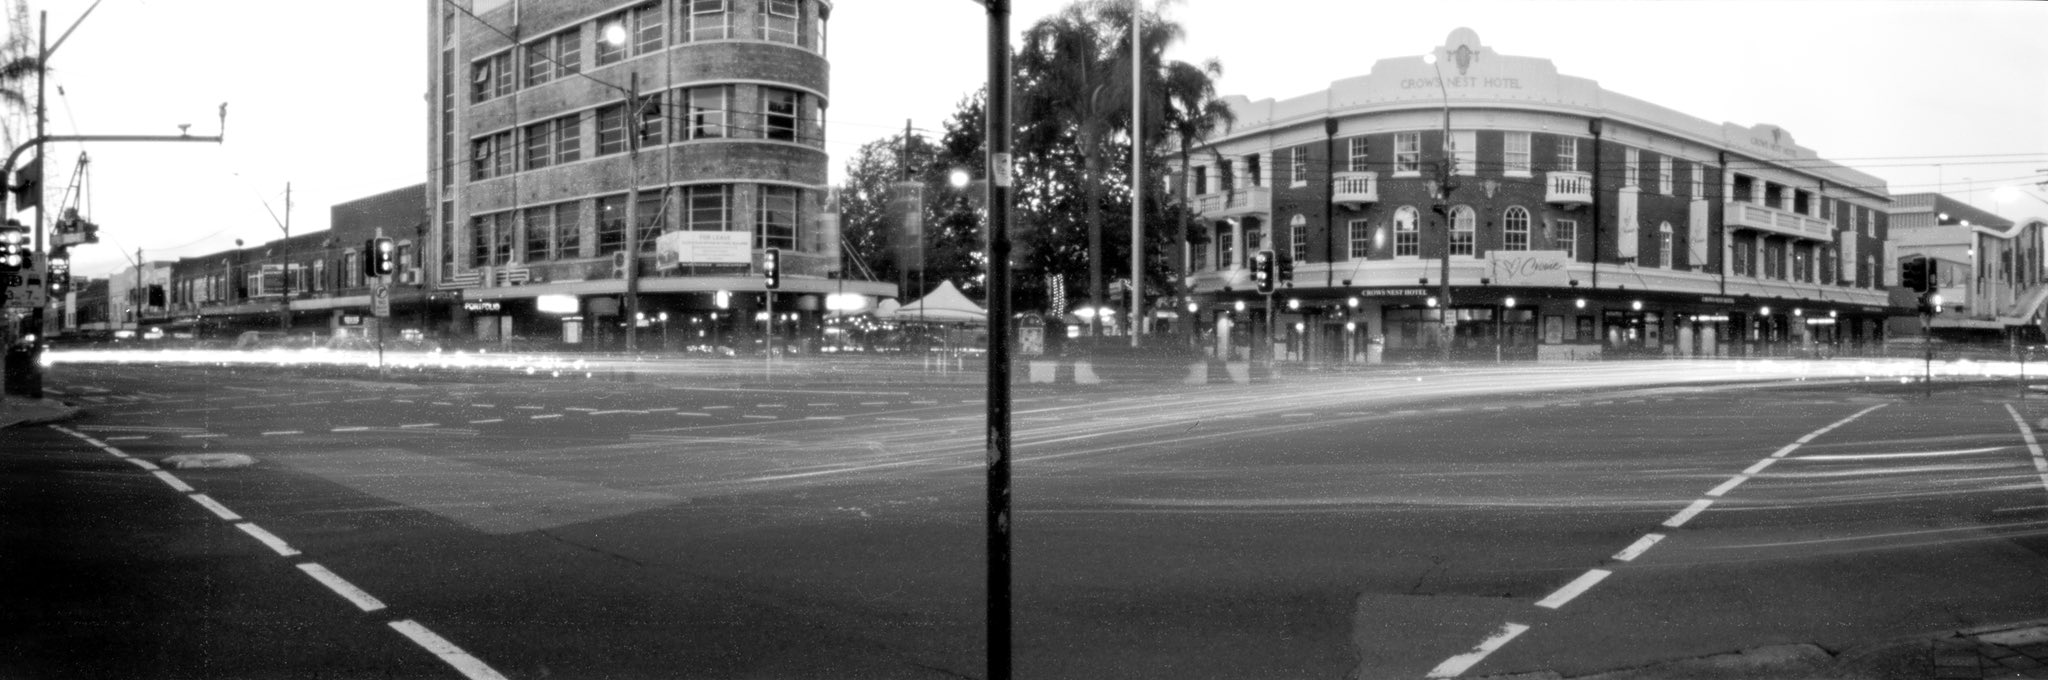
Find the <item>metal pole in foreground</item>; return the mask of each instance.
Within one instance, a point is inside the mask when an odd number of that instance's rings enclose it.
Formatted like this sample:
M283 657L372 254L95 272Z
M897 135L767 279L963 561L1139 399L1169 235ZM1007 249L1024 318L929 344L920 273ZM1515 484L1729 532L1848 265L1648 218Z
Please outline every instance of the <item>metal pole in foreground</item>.
M986 130L988 168L987 199L988 218L987 269L989 339L986 389L987 427L986 451L987 459L987 663L989 680L1008 680L1011 676L1010 457L1011 438L1010 359L1011 285L1010 278L1009 191L1012 183L1010 151L1010 107L1009 0L977 0L987 8L988 72Z

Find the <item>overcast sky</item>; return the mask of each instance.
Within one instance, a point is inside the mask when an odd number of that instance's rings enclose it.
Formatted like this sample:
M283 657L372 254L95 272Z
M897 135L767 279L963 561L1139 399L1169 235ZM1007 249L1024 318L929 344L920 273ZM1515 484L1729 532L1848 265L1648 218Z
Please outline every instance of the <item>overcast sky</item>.
M1500 54L1551 59L1562 73L1711 122L1779 125L1804 147L1888 181L1894 194L1937 189L2013 218L2048 214L2048 192L2036 188L2001 207L1991 197L1994 186L2048 180L2048 2L1562 2L1535 0L1499 3L1185 0L1165 10L1186 27L1187 40L1168 54L1191 62L1218 57L1226 68L1219 91L1257 99L1298 97L1367 71L1378 58L1423 55L1463 25ZM217 106L228 101L227 143L53 144L47 182L67 186L81 149L91 155L89 214L102 226L103 243L75 254L79 274L101 276L125 266L138 247L149 260L199 255L281 237L286 183L292 184L292 233L326 228L331 205L424 181L427 168L427 4L419 0L105 0L51 58L50 134L176 134L184 122L195 136L219 133ZM835 182L860 144L901 131L905 120L933 133L985 76L984 11L971 0L837 0L831 26L832 87L827 144ZM80 17L91 0L43 0L28 7L48 11L51 40ZM1067 4L1064 0L1016 0L1012 22L1015 31Z

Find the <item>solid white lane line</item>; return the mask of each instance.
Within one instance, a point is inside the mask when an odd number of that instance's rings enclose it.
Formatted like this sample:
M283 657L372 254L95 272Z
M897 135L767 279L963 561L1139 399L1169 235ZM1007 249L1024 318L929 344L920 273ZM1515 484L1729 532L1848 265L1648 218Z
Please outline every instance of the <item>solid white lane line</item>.
M310 562L297 565L299 569L360 608L364 613L386 608L384 603L319 564Z
M504 676L450 642L410 619L390 622L388 625L449 664L470 680L505 680Z
M170 473L162 470L152 471L152 474L175 490L184 493L189 493L196 490Z
M663 407L661 408L647 409L646 413L659 413L664 412L677 411L678 409L674 407Z
M1706 493L1707 496L1716 497L1722 496L1726 493L1750 478L1747 474L1739 474L1725 481Z
M478 424L504 422L502 418L492 418L490 419L472 420L467 422L471 424Z
M1663 534L1651 533L1645 535L1613 557L1616 561L1632 561L1646 552L1665 537Z
M1491 635L1470 651L1451 657L1438 665L1428 673L1427 677L1433 679L1457 677L1462 674L1513 639L1529 629L1527 625L1509 622L1504 624L1500 629Z
M263 543L282 556L289 557L301 554L295 549L278 537L251 523L244 522L236 525L236 527Z
M890 421L916 421L916 418L900 417L876 417L875 420Z
M145 470L155 471L161 469L149 461L137 458L129 457L123 459Z
M1903 458L1936 457L1966 455L1998 451L2007 447L1984 447L1975 449L1875 454L1817 454L1789 457L1792 460L1831 461L1848 461L1879 460Z
M244 519L215 500L204 494L194 494L189 497L224 520L233 522Z
M1592 569L1587 572L1537 603L1536 606L1553 609L1557 609L1583 593L1612 574L1610 570Z
M2043 486L2044 490L2048 490L2048 459L2044 454L2031 428L2011 405L2007 403L2006 408L2012 416L2021 433Z
M298 430L284 430L282 431L266 431L261 433L262 436L299 435L304 433Z
M1686 508L1664 522L1663 526L1674 528L1680 527L1692 518L1704 510L1715 501L1708 499L1698 499Z
M545 419L558 418L562 417L562 414L543 414L539 415L530 416L530 419Z

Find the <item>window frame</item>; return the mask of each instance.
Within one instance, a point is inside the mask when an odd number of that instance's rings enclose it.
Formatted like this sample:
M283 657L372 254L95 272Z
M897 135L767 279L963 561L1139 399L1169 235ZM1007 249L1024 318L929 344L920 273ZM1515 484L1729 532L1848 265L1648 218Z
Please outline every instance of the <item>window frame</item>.
M757 0L756 9L756 37L762 41L796 45L802 45L802 8L799 0ZM789 9L787 13L780 13L775 10L778 5L786 5Z
M1640 185L1641 164L1640 157L1640 150L1633 148L1624 148L1624 180L1623 187L1636 187Z
M1531 214L1522 206L1511 206L1503 212L1503 251L1527 251L1531 249Z
M1308 163L1307 152L1304 147L1295 147L1291 150L1290 163L1290 187L1305 187L1308 183Z
M627 250L628 236L627 194L622 193L597 197L594 201L596 255L603 257Z
M1553 222L1552 246L1565 252L1568 261L1578 261L1578 220L1558 219Z
M1351 138L1348 142L1348 150L1349 156L1347 166L1347 170L1351 172L1370 172L1369 154L1370 146L1368 137L1361 135Z
M1289 257L1295 262L1306 262L1308 257L1307 218L1303 215L1295 215L1290 221L1289 226L1290 230Z
M762 139L774 141L799 142L803 134L802 116L804 93L790 88L760 87L760 100L759 119L761 123L760 135ZM777 104L786 104L789 110L786 114L771 109ZM787 120L786 126L778 125L778 120ZM779 103L775 98L782 98Z
M732 231L732 186L728 184L716 184L714 185L691 185L685 188L683 215L679 225L682 229L693 231ZM708 221L699 219L715 208L717 215L716 220ZM717 225L717 229L704 229L699 226L699 225ZM711 207L708 198L716 198L716 207Z
M712 40L723 40L731 38L731 20L732 14L729 0L682 0L678 5L683 18L678 27L682 37L681 42L696 42ZM707 22L716 21L715 25Z
M1504 133L1503 152L1503 174L1507 176L1520 177L1532 176L1533 167L1532 134L1525 131L1508 131Z
M530 263L552 259L554 228L554 206L537 206L527 208L522 211L522 219L525 232L525 261Z
M1667 269L1674 268L1674 232L1673 225L1668 221L1661 221L1658 228L1659 238L1659 267Z
M1557 139L1556 152L1556 162L1559 171L1572 172L1578 172L1579 165L1578 161L1579 155L1577 147L1577 138L1561 134Z
M596 143L593 157L599 157L626 152L630 147L626 126L627 110L623 103L600 106L595 112Z
M1420 212L1413 207L1404 205L1395 210L1393 218L1394 246L1394 258L1420 258Z
M1476 176L1478 172L1478 153L1477 130L1451 130L1450 135L1450 150L1452 154L1453 174L1464 176ZM1465 149L1460 143L1460 139L1469 142L1470 149Z
M1422 168L1421 140L1422 136L1420 131L1395 132L1395 176L1420 176Z
M731 137L731 106L734 92L732 85L708 85L680 89L683 100L680 107L684 113L684 133L681 140L720 139ZM715 108L699 107L701 97L708 94L715 94L719 106Z
M1460 204L1449 210L1451 227L1448 247L1452 256L1477 256L1476 211L1471 206Z
M756 249L777 248L787 251L795 251L798 241L803 193L800 188L768 184L763 184L757 189L756 214L754 240ZM787 222L776 221L775 216L786 214L788 218ZM786 234L773 233L786 230Z
M1371 255L1371 239L1372 229L1369 219L1354 219L1347 222L1348 247L1347 252L1350 259L1369 259Z
M552 226L554 231L552 250L557 260L581 257L581 227L580 223L581 213L579 200L553 204ZM570 219L564 220L565 215Z
M1674 177L1673 158L1667 155L1659 157L1659 193L1667 196L1674 195Z

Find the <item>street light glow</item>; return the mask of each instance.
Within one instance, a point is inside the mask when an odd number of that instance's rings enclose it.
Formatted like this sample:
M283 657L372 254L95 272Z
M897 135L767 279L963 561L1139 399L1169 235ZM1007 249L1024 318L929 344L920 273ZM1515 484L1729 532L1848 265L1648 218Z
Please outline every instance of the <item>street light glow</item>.
M972 179L969 172L962 168L954 168L949 175L949 183L956 189L963 189L967 187Z
M605 26L603 30L603 40L608 44L614 46L621 46L625 45L627 37L625 28L621 22L614 22Z

